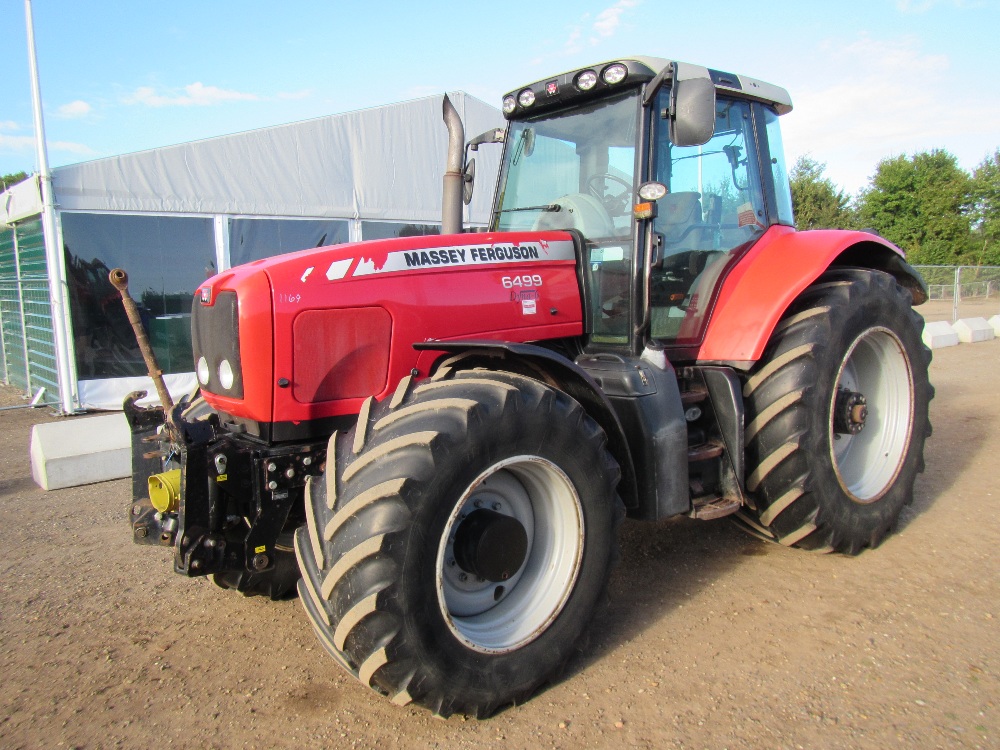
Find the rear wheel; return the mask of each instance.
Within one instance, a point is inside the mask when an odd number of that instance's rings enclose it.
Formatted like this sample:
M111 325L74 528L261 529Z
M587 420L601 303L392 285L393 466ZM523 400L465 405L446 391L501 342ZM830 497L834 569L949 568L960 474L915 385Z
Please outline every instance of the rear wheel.
M457 712L483 717L508 704L525 700L566 663L606 587L613 555L614 531L620 503L615 493L620 471L605 447L605 435L573 398L526 377L486 371L467 371L410 389L405 381L390 402L365 407L354 430L332 439L324 478L310 482L307 492L307 525L295 535L301 571L300 597L324 646L345 669L397 703L416 702L443 716Z
M745 509L736 517L752 532L767 539L807 549L855 554L880 542L896 522L903 507L911 501L915 476L923 470L923 445L930 432L927 407L933 391L926 376L931 353L919 340L923 321L911 307L908 293L887 273L857 269L838 269L827 272L799 298L776 328L763 359L745 383L747 470L747 486L755 507Z

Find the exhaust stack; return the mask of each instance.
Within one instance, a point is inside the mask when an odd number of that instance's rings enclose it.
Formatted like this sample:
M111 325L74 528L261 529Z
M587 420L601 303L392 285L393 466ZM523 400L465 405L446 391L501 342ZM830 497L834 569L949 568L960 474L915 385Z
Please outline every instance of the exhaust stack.
M464 180L463 167L465 146L464 129L460 116L446 93L443 100L443 118L449 133L448 151L446 169L443 179L442 234L448 235L461 233L463 229L463 194Z

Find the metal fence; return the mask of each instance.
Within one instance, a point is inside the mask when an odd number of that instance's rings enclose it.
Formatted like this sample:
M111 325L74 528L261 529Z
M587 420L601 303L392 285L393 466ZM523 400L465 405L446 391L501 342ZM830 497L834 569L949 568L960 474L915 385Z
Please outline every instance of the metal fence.
M36 394L44 387L45 393L40 402L59 404L59 390L49 286L43 237L40 221L28 221L0 232L0 372L0 379L13 386L24 389L26 395Z
M954 322L961 318L983 317L987 319L1000 313L1000 266L915 266L928 284L929 301L917 308L928 322L942 320Z

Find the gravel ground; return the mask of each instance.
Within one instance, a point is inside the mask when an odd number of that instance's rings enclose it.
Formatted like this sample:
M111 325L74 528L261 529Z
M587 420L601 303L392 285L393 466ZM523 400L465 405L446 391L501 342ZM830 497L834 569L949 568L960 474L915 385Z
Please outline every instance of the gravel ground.
M656 524L626 523L621 536L623 558L612 582L610 606L593 623L588 646L560 681L527 703L485 721L433 718L420 710L396 708L340 671L317 644L298 602L246 598L172 573L168 551L132 545L126 517L131 491L127 480L43 493L31 480L27 448L32 423L56 419L49 410L0 410L0 748L218 747L457 748L461 747L826 748L1000 748L1000 587L997 458L1000 453L1000 340L939 350L930 371L938 393L931 409L935 430L927 448L927 467L897 532L879 548L855 558L810 554L759 542L727 523L680 519ZM0 406L25 404L17 391L0 387Z

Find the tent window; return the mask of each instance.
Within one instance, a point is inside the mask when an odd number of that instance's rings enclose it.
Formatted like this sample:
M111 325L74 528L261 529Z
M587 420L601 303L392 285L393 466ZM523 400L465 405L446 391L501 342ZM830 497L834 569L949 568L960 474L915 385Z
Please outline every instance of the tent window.
M140 376L147 372L117 291L109 284L108 273L117 266L128 272L130 291L139 308L148 336L164 373L189 372L193 370L190 324L192 296L203 280L215 273L213 219L166 216L65 213L61 215L78 375L80 379Z
M428 224L419 224L395 222L362 221L362 240L386 239L404 237L435 235L440 235L440 225Z
M230 265L235 266L286 253L318 247L346 243L349 239L349 224L348 220L272 219L261 219L242 218L230 220Z

